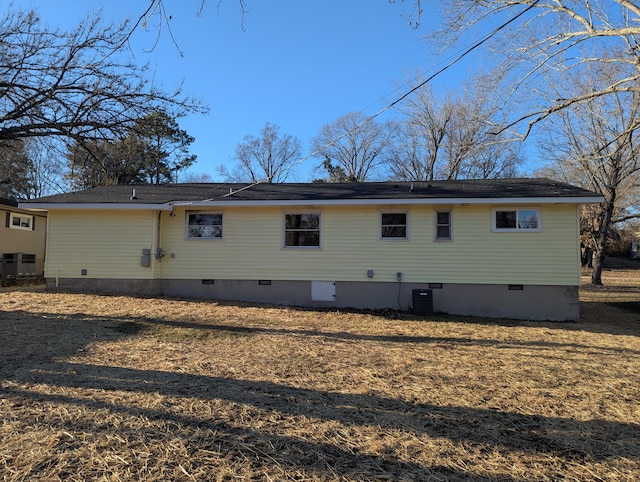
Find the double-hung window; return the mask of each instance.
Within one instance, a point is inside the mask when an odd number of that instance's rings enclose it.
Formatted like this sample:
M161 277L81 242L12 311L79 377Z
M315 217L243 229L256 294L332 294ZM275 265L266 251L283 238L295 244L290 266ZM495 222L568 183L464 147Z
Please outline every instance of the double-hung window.
M497 232L508 231L540 231L540 210L536 208L515 209L499 208L494 208L492 214L492 229Z
M438 210L435 214L435 239L439 241L446 241L452 239L451 214L451 210Z
M380 238L386 240L404 240L408 239L408 235L407 212L382 212L380 219Z
M223 239L223 213L201 212L187 212L187 239Z
M293 247L320 248L320 213L293 213L284 215L284 247Z

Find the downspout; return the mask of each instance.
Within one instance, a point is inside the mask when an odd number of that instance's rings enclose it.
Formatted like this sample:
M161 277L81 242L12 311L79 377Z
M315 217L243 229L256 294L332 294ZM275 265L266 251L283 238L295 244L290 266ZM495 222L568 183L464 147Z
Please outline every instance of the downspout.
M161 221L162 211L158 211L157 224L156 247L156 254L155 256L157 260L161 260L165 255L165 253L160 244L161 242Z
M157 212L156 239L155 241L156 245L155 256L156 262L151 264L151 285L153 286L152 290L158 294L162 293L162 288L160 287L158 278L163 276L161 274L162 268L161 261L165 254L165 253L161 246L162 222L162 212L161 210Z

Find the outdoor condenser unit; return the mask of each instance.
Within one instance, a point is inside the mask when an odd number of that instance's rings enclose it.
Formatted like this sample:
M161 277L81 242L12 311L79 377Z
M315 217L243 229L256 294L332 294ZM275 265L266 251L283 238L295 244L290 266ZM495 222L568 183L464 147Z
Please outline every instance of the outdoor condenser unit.
M413 310L415 315L425 315L433 313L433 291L430 289L413 289L412 292Z
M7 278L28 278L36 276L36 254L18 253L5 253L3 256L3 276Z

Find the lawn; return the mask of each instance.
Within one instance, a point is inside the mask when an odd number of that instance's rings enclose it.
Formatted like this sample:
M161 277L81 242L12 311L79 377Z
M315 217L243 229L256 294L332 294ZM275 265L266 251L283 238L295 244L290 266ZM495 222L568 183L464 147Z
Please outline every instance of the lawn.
M0 289L0 480L144 481L421 480L640 480L640 279L638 270L604 272L605 288L583 287L581 323L524 322L433 315L425 319L402 313L323 311L188 300L49 293L38 287Z

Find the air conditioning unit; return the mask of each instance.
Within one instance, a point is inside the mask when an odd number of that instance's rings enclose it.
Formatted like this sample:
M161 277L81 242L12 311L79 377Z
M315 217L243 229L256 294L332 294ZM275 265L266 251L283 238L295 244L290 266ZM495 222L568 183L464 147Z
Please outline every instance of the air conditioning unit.
M36 277L36 254L18 253L3 253L2 270L2 275L6 278L31 278Z
M414 314L419 315L427 315L433 313L433 289L413 289L412 292L413 310Z

